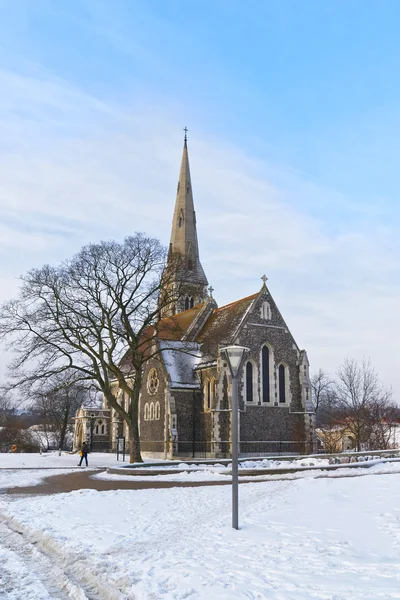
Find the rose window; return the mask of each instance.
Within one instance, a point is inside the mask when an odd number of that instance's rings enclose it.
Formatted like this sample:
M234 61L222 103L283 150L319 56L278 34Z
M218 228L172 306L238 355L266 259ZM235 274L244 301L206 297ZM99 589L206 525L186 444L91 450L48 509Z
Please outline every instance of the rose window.
M148 390L150 394L154 394L158 391L159 381L157 372L155 368L154 368L150 370L148 377Z

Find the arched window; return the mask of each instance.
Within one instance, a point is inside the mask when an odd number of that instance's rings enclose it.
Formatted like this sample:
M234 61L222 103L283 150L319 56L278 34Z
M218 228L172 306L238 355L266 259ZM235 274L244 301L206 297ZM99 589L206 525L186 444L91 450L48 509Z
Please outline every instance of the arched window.
M192 297L190 297L190 308L193 308L194 306L194 298Z
M279 402L281 403L285 403L286 401L286 371L285 367L282 363L279 367L278 371L279 381Z
M263 346L262 351L262 402L270 402L270 352L268 346Z
M101 419L100 419L96 421L95 426L94 433L97 435L103 435L106 433L106 429L105 422Z
M270 306L268 302L263 302L262 306L261 307L261 318L265 320L270 320L271 318L271 311Z
M249 402L253 402L253 365L249 360L246 364L246 401Z
M182 209L179 217L179 221L178 223L180 229L182 227L184 218L183 212ZM177 185L179 186L179 184ZM179 187L177 188L179 189Z
M149 420L149 407L148 403L145 403L144 408L144 419L145 421Z
M101 420L103 419L99 419L96 424L96 429L95 433L98 435L104 435L106 431L106 427L104 421Z
M155 420L159 420L160 418L160 403L157 401L155 404Z
M189 258L188 261L188 270L191 270L192 272L193 268L193 262L192 258Z
M204 410L206 411L210 410L211 406L211 383L208 379L204 381L203 391L204 403Z
M189 298L187 295L185 298L185 310L188 310L189 308Z
M154 420L154 404L152 401L150 404L149 418L150 420Z

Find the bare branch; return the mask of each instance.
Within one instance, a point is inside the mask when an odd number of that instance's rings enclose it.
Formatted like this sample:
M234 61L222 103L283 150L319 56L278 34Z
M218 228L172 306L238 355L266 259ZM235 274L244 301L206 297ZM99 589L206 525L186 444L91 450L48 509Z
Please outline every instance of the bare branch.
M171 336L178 327L174 319L160 321L163 310L176 301L179 290L173 277L179 267L179 256L170 257L170 268L165 270L166 252L157 240L139 233L125 239L122 244L112 241L86 246L76 256L56 267L45 266L40 269L33 269L21 278L20 296L0 307L0 339L7 342L13 353L13 360L9 369L9 387L29 389L30 395L41 394L58 378L68 377L71 383L95 382L103 394L109 408L113 408L128 425L131 445L131 460L141 460L138 424L138 402L144 364L160 352L153 336L162 328L164 336L169 328ZM129 397L128 410L119 402L119 389Z

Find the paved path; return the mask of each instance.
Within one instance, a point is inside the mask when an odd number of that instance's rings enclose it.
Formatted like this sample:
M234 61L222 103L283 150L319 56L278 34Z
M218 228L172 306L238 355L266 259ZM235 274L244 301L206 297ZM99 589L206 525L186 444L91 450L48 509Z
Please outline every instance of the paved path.
M134 476L131 481L126 481L94 479L89 476L104 471L97 469L95 470L86 470L68 474L53 476L45 478L41 484L32 486L22 487L12 487L5 490L8 494L18 495L25 494L30 495L64 493L82 489L94 489L98 491L105 491L121 489L126 490L132 489L133 490L155 488L190 487L217 485L231 485L231 481L197 481L189 482L149 480L135 480Z
M105 469L89 469L63 475L51 476L44 479L42 483L37 485L22 487L13 487L0 489L0 493L5 493L13 495L32 495L64 493L82 489L94 489L98 491L125 490L157 489L179 487L189 487L212 486L231 485L231 480L209 481L192 481L188 482L180 481L173 481L151 480L142 479L138 480L132 476L132 481L122 480L112 480L92 479L91 475L105 471ZM370 475L378 476L382 474L389 475L400 475L397 471L382 473L373 473L366 469L360 469L351 473L341 474L337 477L343 478L356 477ZM256 483L281 480L277 478L268 479L267 474L259 479L254 478L250 479L240 478L239 484ZM314 476L314 479L321 478L328 478L331 476L326 472L326 471ZM298 477L291 477L292 481ZM282 480L287 480L287 478L282 477Z

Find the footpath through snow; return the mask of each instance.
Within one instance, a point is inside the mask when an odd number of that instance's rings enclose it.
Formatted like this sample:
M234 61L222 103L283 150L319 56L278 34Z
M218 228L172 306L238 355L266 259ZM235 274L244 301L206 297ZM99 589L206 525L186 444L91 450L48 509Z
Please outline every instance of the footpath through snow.
M373 476L318 479L306 478L294 481L275 481L240 486L240 531L233 531L230 526L231 486L156 490L98 492L86 490L51 496L12 498L1 496L0 511L29 542L53 557L55 567L66 570L83 589L95 590L92 597L97 599L174 600L238 600L354 600L400 598L400 476L396 474ZM2 578L13 576L14 563L9 556L0 568ZM31 587L19 596L25 600L44 599ZM15 600L15 596L0 593L5 600Z

